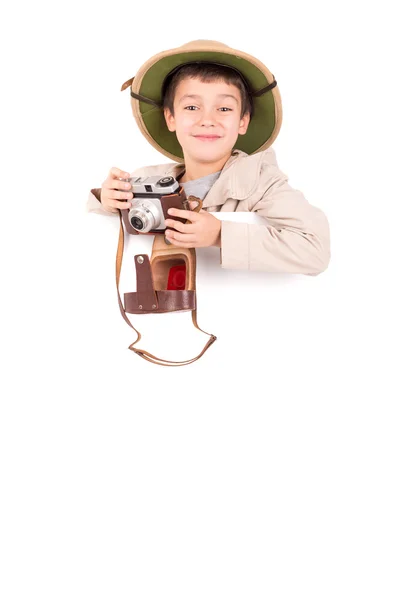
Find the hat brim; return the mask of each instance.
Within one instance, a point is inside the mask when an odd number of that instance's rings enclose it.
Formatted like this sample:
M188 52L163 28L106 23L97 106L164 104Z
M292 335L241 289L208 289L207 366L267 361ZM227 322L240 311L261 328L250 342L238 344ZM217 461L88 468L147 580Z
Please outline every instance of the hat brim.
M241 72L252 92L256 92L266 87L274 81L274 77L266 67L254 57L227 47L226 51L207 50L203 48L197 51L167 51L155 56L142 67L132 82L131 91L162 104L162 84L169 73L178 66L194 61L202 61L213 62L233 67ZM253 115L249 124L246 134L238 136L235 148L247 153L252 154L265 149L271 145L279 133L282 117L281 97L277 85L272 89L257 97L253 97ZM165 121L163 109L131 97L131 102L133 113L142 132L152 145L165 155L179 162L184 158L183 151L174 132L169 131Z

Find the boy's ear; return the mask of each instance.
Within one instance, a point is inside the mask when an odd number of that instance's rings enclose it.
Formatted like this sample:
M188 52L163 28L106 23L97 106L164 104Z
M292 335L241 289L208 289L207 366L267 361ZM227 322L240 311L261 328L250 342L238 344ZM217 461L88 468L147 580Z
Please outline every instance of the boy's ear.
M245 113L241 119L239 124L239 128L238 132L240 135L244 135L246 133L250 120L250 115L249 113Z
M175 120L174 117L169 109L168 107L164 108L164 116L168 129L172 132L176 130Z

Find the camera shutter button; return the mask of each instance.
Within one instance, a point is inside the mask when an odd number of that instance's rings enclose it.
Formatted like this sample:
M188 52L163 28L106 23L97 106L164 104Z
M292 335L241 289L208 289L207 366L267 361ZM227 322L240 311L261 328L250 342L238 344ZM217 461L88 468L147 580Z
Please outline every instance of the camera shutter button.
M157 181L157 184L155 185L159 185L161 187L166 187L172 184L174 180L173 177L169 176L166 176Z

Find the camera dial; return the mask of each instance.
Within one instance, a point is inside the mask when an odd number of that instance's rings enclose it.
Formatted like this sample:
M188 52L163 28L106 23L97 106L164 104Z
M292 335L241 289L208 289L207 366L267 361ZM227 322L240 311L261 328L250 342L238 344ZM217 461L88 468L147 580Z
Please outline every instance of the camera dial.
M156 185L162 187L166 187L172 184L174 180L174 178L170 176L166 176L158 180Z

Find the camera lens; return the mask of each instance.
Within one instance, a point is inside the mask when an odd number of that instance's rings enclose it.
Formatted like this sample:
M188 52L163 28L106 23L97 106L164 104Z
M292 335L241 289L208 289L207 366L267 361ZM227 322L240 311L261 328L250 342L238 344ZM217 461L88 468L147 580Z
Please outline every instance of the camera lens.
M133 217L131 220L132 227L138 230L142 230L144 226L143 222L140 218L136 217Z
M129 221L134 229L141 233L145 233L157 228L162 220L162 213L160 210L160 201L156 201L154 202L150 200L136 198L134 201L133 206L130 210L128 216Z

